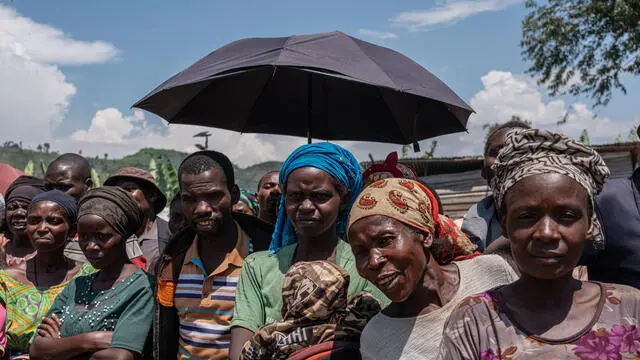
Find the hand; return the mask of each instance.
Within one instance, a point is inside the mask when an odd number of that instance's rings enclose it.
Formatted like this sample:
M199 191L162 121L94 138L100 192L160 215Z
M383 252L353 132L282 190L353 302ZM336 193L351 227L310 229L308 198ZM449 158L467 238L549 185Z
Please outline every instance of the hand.
M52 338L60 338L60 330L61 322L54 313L51 318L43 318L41 323L38 327L37 332L38 336Z
M96 349L94 352L101 350L106 349L111 347L113 332L111 331L98 331L87 334L91 339L93 344L93 348Z

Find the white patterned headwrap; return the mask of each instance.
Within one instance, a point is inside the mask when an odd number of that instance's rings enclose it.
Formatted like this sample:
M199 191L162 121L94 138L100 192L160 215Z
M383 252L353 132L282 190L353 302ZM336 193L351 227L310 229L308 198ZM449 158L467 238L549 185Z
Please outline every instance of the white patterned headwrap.
M610 173L608 168L599 154L594 150L576 141L559 134L544 130L532 129L513 129L507 132L505 146L500 152L495 163L492 167L495 173L491 182L491 186L498 210L501 210L507 191L518 182L529 176L548 173L557 173L570 177L585 188L593 206L596 195L600 193ZM589 233L597 248L604 244L604 240L601 226L594 210Z

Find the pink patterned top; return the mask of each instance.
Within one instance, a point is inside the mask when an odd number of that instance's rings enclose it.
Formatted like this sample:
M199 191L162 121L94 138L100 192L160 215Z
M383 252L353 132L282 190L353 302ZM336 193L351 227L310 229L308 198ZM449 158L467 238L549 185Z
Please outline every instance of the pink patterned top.
M628 286L597 283L605 296L601 296L598 312L588 328L572 337L559 341L551 341L528 335L519 329L517 324L509 318L505 312L501 311L496 289L467 298L454 310L446 324L438 358L447 360L452 359L505 360L528 359L544 360L557 359L613 360L640 358L640 330L637 325L640 314L640 290Z

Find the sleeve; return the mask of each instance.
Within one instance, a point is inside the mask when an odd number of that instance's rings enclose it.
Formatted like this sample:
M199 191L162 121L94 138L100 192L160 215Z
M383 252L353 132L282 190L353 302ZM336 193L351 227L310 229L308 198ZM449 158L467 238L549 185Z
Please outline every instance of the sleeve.
M142 354L150 332L152 325L154 305L154 297L150 282L145 275L140 282L140 287L135 291L128 301L126 306L119 318L113 334L111 347L126 349L137 353Z
M468 298L462 301L460 305L452 312L444 327L442 340L439 351L438 360L466 360L497 359L500 357L490 355L500 353L495 347L496 339L487 339L492 332L491 314L488 303L481 299L482 293Z
M4 357L5 352L7 344L6 325L6 310L1 304L0 306L0 358Z
M461 227L462 232L464 232L473 243L478 246L478 251L484 252L486 245L486 239L488 231L488 225L485 219L481 218L478 213L477 208L478 204L474 204L463 217L463 221Z
M254 332L264 325L266 320L265 307L260 290L261 289L259 276L256 272L255 262L250 256L245 262L242 268L241 273L236 292L236 300L234 314L231 327L242 327Z

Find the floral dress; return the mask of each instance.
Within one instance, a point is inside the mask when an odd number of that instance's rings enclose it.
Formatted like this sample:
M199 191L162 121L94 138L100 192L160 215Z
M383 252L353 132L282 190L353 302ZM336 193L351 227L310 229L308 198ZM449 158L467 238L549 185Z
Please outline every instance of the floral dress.
M603 294L596 315L588 328L576 335L566 339L552 341L533 336L526 335L500 308L496 289L466 298L451 315L445 327L438 359L453 359L504 360L529 359L544 360L561 359L609 360L640 359L640 329L638 329L638 319L640 315L640 290L622 285L595 283L600 286Z

